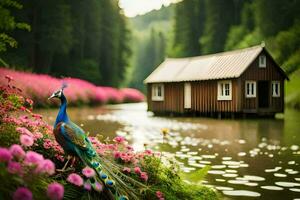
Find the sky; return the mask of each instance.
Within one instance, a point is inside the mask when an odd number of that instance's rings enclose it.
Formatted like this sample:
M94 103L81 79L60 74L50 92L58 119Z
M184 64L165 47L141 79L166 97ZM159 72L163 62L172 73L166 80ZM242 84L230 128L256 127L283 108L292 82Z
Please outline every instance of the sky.
M171 3L178 1L179 0L120 0L120 7L124 9L124 12L127 17L133 17L137 15L144 14L152 10L161 8L162 5L168 6Z

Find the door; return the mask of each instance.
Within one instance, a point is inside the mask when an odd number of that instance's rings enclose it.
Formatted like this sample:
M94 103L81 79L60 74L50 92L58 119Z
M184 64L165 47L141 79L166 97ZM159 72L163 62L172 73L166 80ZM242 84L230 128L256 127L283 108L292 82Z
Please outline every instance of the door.
M270 92L269 87L269 81L258 81L258 107L261 108L268 108L269 106L269 97L270 99L269 90Z
M184 86L184 108L186 109L190 109L191 107L191 84L189 83L185 83Z

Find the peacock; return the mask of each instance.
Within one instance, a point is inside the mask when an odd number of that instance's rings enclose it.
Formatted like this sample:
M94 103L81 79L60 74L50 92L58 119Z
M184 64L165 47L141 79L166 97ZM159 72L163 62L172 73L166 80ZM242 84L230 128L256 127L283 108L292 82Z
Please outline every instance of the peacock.
M124 174L120 170L120 168L111 162L100 157L96 152L91 142L85 133L84 130L70 120L67 114L67 100L64 94L64 90L67 86L67 84L63 83L62 87L58 90L53 93L48 99L56 98L60 99L61 103L60 107L54 126L53 132L57 142L61 145L65 152L68 156L68 160L62 170L65 169L71 157L79 158L84 164L92 168L96 171L97 176L93 179L89 180L93 188L97 188L95 185L96 181L100 181L105 187L108 192L110 199L122 200L131 199L139 199L139 191L137 188L143 189L147 188L144 184Z

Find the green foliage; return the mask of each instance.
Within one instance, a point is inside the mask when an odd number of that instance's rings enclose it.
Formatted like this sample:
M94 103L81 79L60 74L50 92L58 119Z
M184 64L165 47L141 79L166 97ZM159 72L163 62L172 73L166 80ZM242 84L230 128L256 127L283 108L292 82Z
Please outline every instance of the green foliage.
M234 8L239 8L241 3L240 1L235 1L231 0L227 1L217 0L206 0L205 3L206 12L204 36L200 38L200 42L202 46L202 53L206 54L211 53L219 52L224 50L225 43L227 38L227 34L231 26L237 23L238 21L240 10Z
M16 29L21 29L30 30L30 26L28 24L16 21L14 16L12 15L11 10L22 9L22 5L17 2L18 1L10 0L1 0L0 3L0 52L6 51L7 50L7 46L12 47L17 47L17 42L14 38L10 36L11 31L13 31Z
M286 94L287 94L285 98L287 106L292 107L290 108L295 108L299 110L300 108L300 92L299 88L300 82L300 69L299 69L293 73L289 78L290 78L290 81L287 81L286 84Z
M178 175L179 171L179 167L175 163L168 159L169 164L168 167L162 164L161 160L157 158L152 157L148 157L145 161L144 165L145 169L149 174L150 179L149 180L149 184L153 184L153 187L162 192L163 192L165 199L176 200L176 199L191 200L207 200L218 199L217 195L213 190L203 186L199 185L191 184L184 182L182 178ZM204 170L200 170L195 179L196 180L200 181L204 176L207 172L206 167ZM149 197L152 195L148 194L156 191L148 191L145 195L145 199L150 199Z
M100 79L101 81L101 74L98 65L94 60L85 59L80 61L79 62L79 63L73 65L73 70L71 76L74 77L80 78L94 83L99 81Z
M13 13L32 27L32 31L25 34L15 30L11 30L13 37L18 41L19 45L17 49L10 50L4 54L4 59L12 66L17 68L28 69L41 73L47 73L58 76L74 76L89 80L96 84L100 84L114 86L119 86L123 83L131 54L131 49L129 43L131 36L130 31L127 26L127 20L119 6L117 1L112 0L106 1L88 0L84 2L77 0L47 0L43 1L29 0L24 2L24 8L16 13L12 8L6 9L9 13ZM10 37L0 35L1 38L9 44L15 46L15 41ZM83 66L78 65L83 64Z
M157 31L153 28L150 33L150 36L145 39L146 40L141 40L139 45L136 57L137 56L134 64L135 66L133 74L133 79L131 82L131 87L134 87L139 89L143 91L145 91L145 89L142 84L144 79L165 59L166 49L166 40L165 36L163 32Z
M204 30L205 14L204 4L205 4L204 0L193 0L189 1L184 1L176 5L175 14L175 22L174 29L175 33L174 37L173 46L176 50L170 54L176 57L192 56L199 55L200 52L199 39L202 35ZM180 49L180 51L177 50Z
M5 163L1 162L0 165L0 176L1 184L6 187L0 187L0 199L11 199L11 191L13 191L20 185L24 185L34 193L34 198L37 199L42 199L40 200L48 199L46 195L45 196L46 192L47 185L52 181L48 177L40 175L36 175L32 176L32 174L24 173L26 175L22 177L22 179L17 175L9 173L7 173ZM26 180L26 182L23 181Z
M16 127L10 124L1 124L0 135L0 146L3 147L8 147L12 144L18 143L19 141L19 133L16 132Z

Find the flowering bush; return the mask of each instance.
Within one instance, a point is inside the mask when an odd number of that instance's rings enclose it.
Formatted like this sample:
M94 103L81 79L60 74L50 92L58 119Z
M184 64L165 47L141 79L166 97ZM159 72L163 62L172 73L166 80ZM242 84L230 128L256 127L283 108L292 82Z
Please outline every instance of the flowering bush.
M43 116L33 113L33 101L22 96L21 89L11 85L12 77L8 76L6 78L8 83L0 87L0 183L6 187L0 187L0 198L18 200L45 199L55 200L66 199L110 199L104 186L102 181L97 178L95 170L89 167L85 166L78 160L71 164L74 166L65 171L58 171L57 168L62 168L66 159L66 156L63 150L54 139L52 127L43 121ZM135 152L125 139L119 136L114 138L111 143L101 142L101 136L88 137L102 161L102 165L107 169L112 168L127 177L138 182L143 183L146 187L140 190L138 198L143 199L157 199L161 200L168 199L216 199L216 195L214 191L203 186L189 185L183 182L179 175L179 169L174 163L170 161L170 167L164 166L160 159L160 154L147 149L141 152ZM113 184L113 181L106 181L106 185Z
M16 71L4 68L0 68L0 74L11 78L10 81L14 80L10 77L14 77L16 86L22 90L23 95L27 97L32 99L37 105L41 106L45 106L49 103L47 99L51 94L54 91L59 88L60 88L62 81L66 81L69 85L69 89L65 91L66 95L68 96L68 100L71 105L86 104L103 104L108 102L112 103L133 102L140 102L144 100L144 96L142 93L135 89L130 88L118 89L110 87L95 86L95 85L89 82L80 79L74 78L68 78L60 79L52 77L48 75L36 74L24 72ZM7 85L7 80L4 76L0 76L0 85Z

